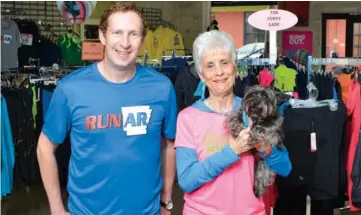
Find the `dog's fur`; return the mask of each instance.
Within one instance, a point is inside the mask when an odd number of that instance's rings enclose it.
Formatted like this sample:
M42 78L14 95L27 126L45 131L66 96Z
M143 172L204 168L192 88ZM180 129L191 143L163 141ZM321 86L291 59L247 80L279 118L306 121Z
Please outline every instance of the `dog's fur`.
M245 127L243 121L243 111L246 111L247 115L252 121L249 145L254 146L261 144L269 144L278 148L281 149L283 136L282 123L282 119L280 116L277 105L277 98L275 92L271 89L258 86L248 88L243 98L242 107L227 117L227 124L232 136L236 138ZM266 192L268 187L274 182L275 174L269 167L263 159L255 155L257 154L255 150L252 151L255 156L255 167L254 188L254 192L257 197L261 196Z

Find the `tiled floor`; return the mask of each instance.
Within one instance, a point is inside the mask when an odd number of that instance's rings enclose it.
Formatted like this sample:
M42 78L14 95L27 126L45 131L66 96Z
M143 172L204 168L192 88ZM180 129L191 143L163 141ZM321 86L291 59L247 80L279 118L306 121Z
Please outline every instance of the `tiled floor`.
M1 214L4 215L49 215L49 209L47 200L44 189L40 185L35 187L31 187L30 191L28 192L24 189L18 190L14 190L12 196L3 198L1 204ZM173 192L173 200L175 203L175 207L171 215L182 215L182 207L184 202L183 199L183 192L179 189L178 185L176 185ZM335 215L351 215L351 213L345 212L343 213L335 213ZM361 213L352 213L352 215L361 215Z

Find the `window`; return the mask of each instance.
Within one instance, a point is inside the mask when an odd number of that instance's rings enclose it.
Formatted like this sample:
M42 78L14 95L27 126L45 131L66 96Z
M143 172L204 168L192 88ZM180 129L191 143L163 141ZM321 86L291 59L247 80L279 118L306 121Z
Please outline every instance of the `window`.
M354 23L353 26L353 57L361 57L361 23Z
M265 42L266 32L266 31L255 28L248 23L248 17L254 12L246 12L244 13L245 17L244 20L245 24L244 31L244 45L246 45L252 43L261 43Z

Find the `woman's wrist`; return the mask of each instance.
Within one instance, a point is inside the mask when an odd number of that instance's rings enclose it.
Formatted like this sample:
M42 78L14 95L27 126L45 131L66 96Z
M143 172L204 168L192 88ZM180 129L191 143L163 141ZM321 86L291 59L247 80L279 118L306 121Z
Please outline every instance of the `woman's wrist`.
M256 147L256 148L258 152L261 157L265 157L269 156L272 152L272 148L271 146L267 144L268 145L264 145L261 147Z

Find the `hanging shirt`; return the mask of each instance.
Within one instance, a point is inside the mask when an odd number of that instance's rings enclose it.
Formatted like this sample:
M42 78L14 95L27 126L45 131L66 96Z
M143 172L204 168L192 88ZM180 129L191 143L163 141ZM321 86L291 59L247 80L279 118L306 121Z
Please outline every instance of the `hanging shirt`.
M349 89L349 97L346 104L346 107L348 119L346 122L345 134L346 152L346 163L347 179L349 203L352 211L357 211L361 209L356 207L352 203L352 192L353 182L351 176L352 170L354 163L355 155L359 138L361 123L361 112L360 99L361 101L360 92L361 87L359 83L355 81L351 81Z
M40 30L36 23L34 21L30 20L23 19L17 19L19 20L15 20L15 21L18 25L21 37L21 46L19 49L18 57L19 59L19 66L29 65L29 58L36 58L34 59L40 58L41 54L40 39Z
M340 75L336 75L336 77L339 82L341 86L342 96L342 100L345 102L343 103L347 103L349 91L349 89L351 85L351 75L349 74L338 74Z
M262 70L259 76L259 85L263 87L270 87L274 79L274 77L267 68L266 68Z
M13 183L13 171L15 163L15 152L12 133L7 107L6 101L2 95L1 98L1 197L11 194Z
M46 66L51 66L55 63L59 64L61 59L62 59L62 51L59 45L56 44L52 41L45 37L41 37L40 48L41 46L41 52L40 61L41 65Z
M1 69L3 70L11 68L17 68L18 66L18 48L21 47L21 43L20 32L17 25L14 21L10 20L3 20L5 19L1 20Z
M182 55L183 56L185 55L183 38L181 34L169 28L162 27L158 27L154 32L154 49L156 54L155 55L156 59L161 60L162 56L163 56L163 52L168 56L172 55L172 50L175 49L182 49L180 50L176 50L175 55L178 56Z
M148 58L149 59L156 59L155 49L154 44L154 32L152 30L148 30L145 38L144 39L142 48L140 50L139 55L143 56L146 50Z
M296 79L297 71L293 69L288 68L284 65L282 64L276 68L274 74L275 72L275 80L276 78L275 86L283 92L293 92L296 85Z
M61 49L62 55L63 58L65 63L69 65L83 65L82 56L81 42L80 40L77 36L72 34L67 33L65 34L60 36L58 40L58 43Z

